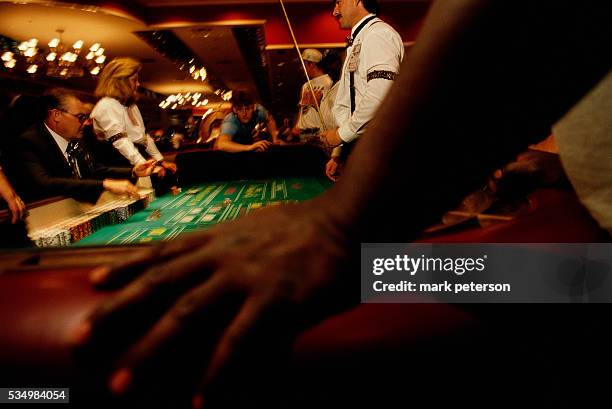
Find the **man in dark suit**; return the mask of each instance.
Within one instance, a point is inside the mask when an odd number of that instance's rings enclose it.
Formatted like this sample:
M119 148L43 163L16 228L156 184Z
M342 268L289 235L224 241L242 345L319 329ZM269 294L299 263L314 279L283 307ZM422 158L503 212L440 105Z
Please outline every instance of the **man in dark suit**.
M95 203L104 190L117 194L138 197L138 190L129 179L151 175L155 161L149 161L131 168L112 168L96 164L82 140L83 127L89 119L83 103L71 92L59 89L52 89L43 96L46 107L46 115L43 122L33 126L16 139L13 170L17 176L17 189L28 201L53 196L68 196L80 201Z

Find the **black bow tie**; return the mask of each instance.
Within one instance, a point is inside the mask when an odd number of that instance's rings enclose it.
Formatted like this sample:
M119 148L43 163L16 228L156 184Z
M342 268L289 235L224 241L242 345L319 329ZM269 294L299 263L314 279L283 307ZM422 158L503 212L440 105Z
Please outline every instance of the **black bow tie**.
M348 47L352 46L354 40L352 36L348 36L347 38L346 36L346 47Z

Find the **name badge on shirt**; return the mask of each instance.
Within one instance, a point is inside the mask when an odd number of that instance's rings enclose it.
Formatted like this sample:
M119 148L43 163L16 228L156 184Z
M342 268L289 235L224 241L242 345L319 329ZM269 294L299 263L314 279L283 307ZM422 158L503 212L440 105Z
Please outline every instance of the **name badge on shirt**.
M361 48L361 43L358 43L353 46L350 57L348 65L348 71L353 73L356 72L359 62L359 55Z

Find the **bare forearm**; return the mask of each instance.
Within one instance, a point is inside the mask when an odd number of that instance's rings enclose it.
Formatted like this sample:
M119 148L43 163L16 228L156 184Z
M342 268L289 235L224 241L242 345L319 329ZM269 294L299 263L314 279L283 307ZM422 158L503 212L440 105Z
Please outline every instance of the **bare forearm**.
M275 122L272 116L269 113L268 120L268 128L270 132L271 138L272 136L272 141L275 143L279 142L278 134L278 130Z
M223 151L235 153L238 152L243 152L251 150L249 145L245 145L234 142L229 139L219 139L217 146L218 149Z

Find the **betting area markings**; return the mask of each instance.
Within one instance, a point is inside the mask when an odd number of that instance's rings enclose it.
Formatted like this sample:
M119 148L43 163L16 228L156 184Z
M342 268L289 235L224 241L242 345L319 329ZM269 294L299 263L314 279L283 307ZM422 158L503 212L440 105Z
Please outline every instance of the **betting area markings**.
M136 213L123 223L105 227L79 241L74 245L117 245L134 244L173 239L182 234L208 228L217 223L233 220L263 207L306 200L318 196L332 184L321 178L281 178L267 180L249 180L213 183L197 185L173 195L169 193L153 201L147 208Z

